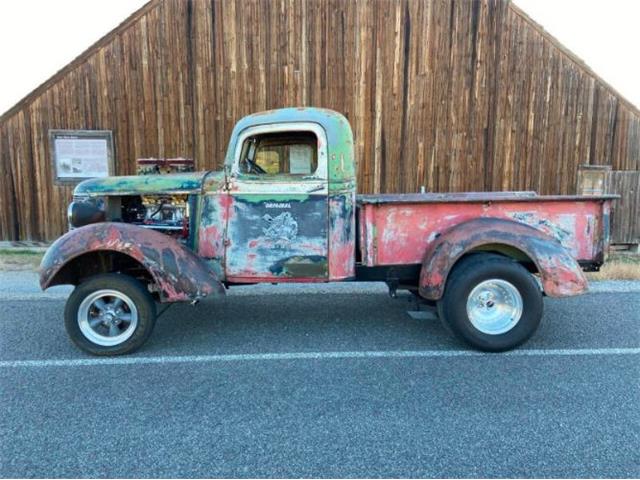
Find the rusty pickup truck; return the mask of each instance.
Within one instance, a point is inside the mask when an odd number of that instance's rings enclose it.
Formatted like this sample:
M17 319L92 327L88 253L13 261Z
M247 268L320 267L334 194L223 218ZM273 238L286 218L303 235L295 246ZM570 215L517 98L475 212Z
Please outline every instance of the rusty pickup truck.
M562 297L585 293L588 284L582 271L597 270L607 256L611 197L539 196L533 192L380 194L357 196L353 133L345 117L333 111L314 108L288 108L254 114L239 120L232 133L222 171L89 179L77 185L68 212L70 231L51 245L41 263L40 280L42 289L61 284L76 285L65 307L65 327L71 339L82 349L99 356L129 353L141 346L153 331L158 303L199 301L219 297L235 285L265 283L371 281L386 282L392 294L405 289L434 306L447 329L472 347L487 351L503 351L520 345L536 331L543 314L543 296Z

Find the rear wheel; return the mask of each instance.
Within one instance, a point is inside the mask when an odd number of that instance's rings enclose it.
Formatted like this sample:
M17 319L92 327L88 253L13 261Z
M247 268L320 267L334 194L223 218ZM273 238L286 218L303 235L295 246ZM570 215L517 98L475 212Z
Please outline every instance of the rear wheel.
M451 332L471 346L484 351L502 351L511 349L527 341L536 331L542 318L543 304L542 292L534 278L523 266L509 258L493 254L474 254L461 260L450 273L443 297L438 303L438 311L441 318Z
M143 284L128 276L117 274L102 274L90 278L76 287L68 299L65 309L65 327L72 341L80 348L94 355L118 355L132 352L140 347L147 339L151 333L155 323L156 313L154 300Z

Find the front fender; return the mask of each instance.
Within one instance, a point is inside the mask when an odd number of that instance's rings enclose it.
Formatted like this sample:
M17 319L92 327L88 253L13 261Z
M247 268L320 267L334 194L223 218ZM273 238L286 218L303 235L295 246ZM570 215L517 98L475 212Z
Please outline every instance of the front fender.
M437 238L427 250L423 261L420 278L420 294L425 298L436 301L442 297L449 272L458 260L470 251L491 245L497 245L519 250L535 264L540 275L543 289L548 296L559 297L577 295L587 290L587 281L576 259L554 238L528 225L508 220L493 218L479 218L459 224Z
M51 286L62 283L59 273L65 266L81 255L92 252L117 252L127 255L138 262L149 272L160 294L160 299L165 302L192 301L209 296L224 295L224 287L212 269L198 256L174 239L164 234L130 224L105 222L92 224L73 230L56 240L47 251L40 265L40 284L43 290Z

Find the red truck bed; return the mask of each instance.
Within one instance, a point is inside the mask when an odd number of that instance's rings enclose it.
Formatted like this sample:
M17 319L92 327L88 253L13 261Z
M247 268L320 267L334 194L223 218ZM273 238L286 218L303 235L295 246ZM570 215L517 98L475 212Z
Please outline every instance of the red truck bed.
M582 264L601 264L604 260L608 243L610 203L617 196L540 196L532 192L512 192L474 193L452 194L404 194L358 195L357 202L359 207L358 228L360 256L363 265L370 266L420 264L425 252L438 236L453 227L466 221L481 218L495 218L516 221L533 227L556 239Z

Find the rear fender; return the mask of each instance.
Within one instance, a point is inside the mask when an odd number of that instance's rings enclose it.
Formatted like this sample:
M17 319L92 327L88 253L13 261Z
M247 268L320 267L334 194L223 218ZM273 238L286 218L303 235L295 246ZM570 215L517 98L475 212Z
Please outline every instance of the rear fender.
M150 275L163 302L192 301L209 296L224 295L224 287L215 273L202 259L174 239L164 234L148 229L124 223L111 223L107 222L88 225L71 231L58 239L47 251L40 266L40 284L43 290L51 286L64 283L66 279L60 274L64 267L82 255L92 252L117 252L127 255L143 266Z
M518 250L534 263L540 275L542 287L546 295L553 297L575 296L587 290L587 281L576 259L554 238L528 225L508 220L492 218L478 218L460 224L439 236L427 250L422 265L419 288L421 296L430 300L437 300L442 297L448 276L455 263L464 255L474 250L482 250L483 246L496 245Z

